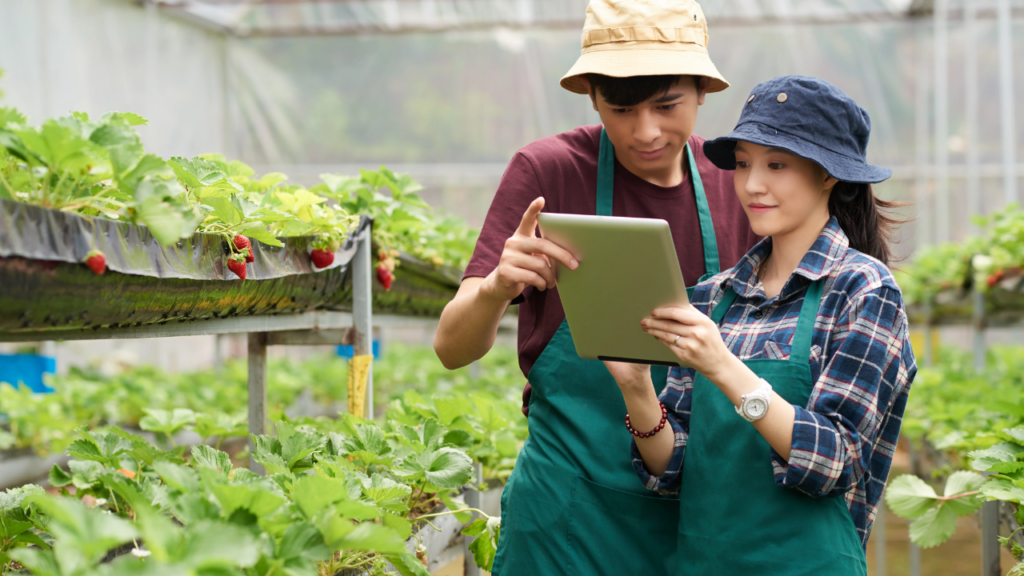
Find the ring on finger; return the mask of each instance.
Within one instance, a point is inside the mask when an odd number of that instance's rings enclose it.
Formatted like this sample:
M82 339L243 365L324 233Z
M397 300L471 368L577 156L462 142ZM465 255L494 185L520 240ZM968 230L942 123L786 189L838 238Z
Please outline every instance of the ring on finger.
M673 341L673 345L676 345L678 340L681 336L682 335L677 335Z

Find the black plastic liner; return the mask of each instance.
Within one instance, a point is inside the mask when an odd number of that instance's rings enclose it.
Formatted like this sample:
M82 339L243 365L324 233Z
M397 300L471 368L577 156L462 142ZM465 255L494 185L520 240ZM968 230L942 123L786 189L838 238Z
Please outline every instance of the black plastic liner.
M248 265L247 280L241 280L225 269L230 250L221 236L197 234L170 247L160 246L145 227L98 218L91 218L0 199L0 332L23 332L129 326L176 321L180 322L245 315L291 314L314 310L350 310L352 300L350 263L355 254L356 240L370 233L372 221L365 216L336 255L333 265L315 272L307 255L312 237L283 238L284 248L273 247L252 241L256 261ZM459 277L454 270L440 270L403 254L391 291L387 292L374 280L374 311L401 314L437 316L459 287ZM106 253L108 272L96 276L81 262L94 247Z

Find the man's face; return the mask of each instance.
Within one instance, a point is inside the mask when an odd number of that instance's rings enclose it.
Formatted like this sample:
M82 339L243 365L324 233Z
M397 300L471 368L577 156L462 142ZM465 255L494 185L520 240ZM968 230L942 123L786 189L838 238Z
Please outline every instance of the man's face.
M658 185L667 186L678 185L682 179L682 152L693 130L699 106L704 103L707 80L702 78L699 89L691 77L684 76L666 92L634 106L624 107L611 104L604 99L599 90L592 96L594 108L599 113L610 140L615 147L617 159L629 170L638 176Z

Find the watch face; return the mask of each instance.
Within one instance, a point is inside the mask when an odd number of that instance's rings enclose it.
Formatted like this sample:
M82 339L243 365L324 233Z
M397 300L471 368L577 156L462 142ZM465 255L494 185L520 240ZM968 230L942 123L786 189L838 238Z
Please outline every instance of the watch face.
M754 398L749 400L744 408L748 417L754 419L758 419L764 416L768 408L767 402L760 398Z

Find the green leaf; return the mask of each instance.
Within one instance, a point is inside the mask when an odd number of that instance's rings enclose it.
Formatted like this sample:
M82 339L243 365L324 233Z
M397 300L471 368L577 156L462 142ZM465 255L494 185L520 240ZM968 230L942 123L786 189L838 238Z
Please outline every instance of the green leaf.
M412 488L407 485L399 483L380 474L374 474L371 479L363 481L363 492L366 497L372 499L376 504L380 505L397 500L403 500L411 494Z
M953 473L947 481L944 493L945 498L965 493L978 491L985 479L979 474L967 471L959 471ZM972 495L945 501L944 505L949 508L956 516L964 516L976 512L983 504L982 499L976 495Z
M1015 461L1015 456L1011 453L995 447L989 449L972 451L967 455L972 459L971 466L976 470L983 471L987 471L994 465L998 463L1010 463Z
M233 468L228 454L214 448L204 445L197 445L192 448L191 453L193 467L210 469L217 472L227 478Z
M103 465L98 462L89 460L72 460L68 464L72 474L72 482L75 487L81 490L89 489L99 482L100 478L104 471Z
M1008 479L1002 478L989 478L980 488L981 494L990 500L1001 500L1020 504L1024 503L1024 488L1018 486Z
M165 484L183 493L194 493L198 491L199 487L199 483L198 478L194 471L186 467L161 460L153 463L153 467Z
M932 487L916 476L905 473L889 483L885 491L885 500L891 510L900 517L911 519L919 517L929 510L936 502L937 495Z
M315 526L302 522L297 522L288 526L277 546L277 558L284 560L301 558L311 563L325 560L330 557L331 552L325 544L322 536Z
M456 489L468 483L472 478L472 460L463 452L457 449L449 447L443 447L438 450L421 454L418 459L424 470L426 479L433 484L441 488Z
M240 508L247 509L259 518L267 517L286 503L286 499L260 486L254 486L233 484L215 483L210 485L210 490L220 505L224 516L227 517Z
M239 224L242 220L244 216L241 210L234 205L229 198L216 197L206 198L201 202L213 209L213 214L226 224L233 226Z
M147 414L140 419L139 426L144 430L162 433L168 436L172 436L186 426L191 425L195 420L195 413L191 410L178 408L171 410L165 410L148 408L143 411Z
M303 476L293 484L291 494L292 500L307 517L311 519L320 511L337 502L348 499L348 491L346 486L336 480L315 476Z
M930 548L943 543L949 539L955 531L956 525L956 514L947 506L941 505L930 509L910 524L910 537L913 542L922 548Z
M368 551L382 553L399 553L405 551L405 542L395 530L375 523L363 522L358 525L339 540L331 547L337 550Z
M217 568L233 569L250 567L256 564L260 557L259 545L252 534L244 528L232 524L204 521L191 526L186 530L181 564L190 568L207 570Z
M72 484L73 476L58 465L56 463L50 470L48 479L51 485L55 487L63 487Z
M410 537L412 532L412 522L406 518L389 513L385 513L382 517L383 524L397 533L400 538L407 541Z
M398 571L403 576L431 576L424 565L414 554L407 552L392 554L386 554L385 557Z
M252 222L243 227L243 234L253 240L258 241L269 246L282 247L285 245L278 239L273 232L269 231L262 222Z

